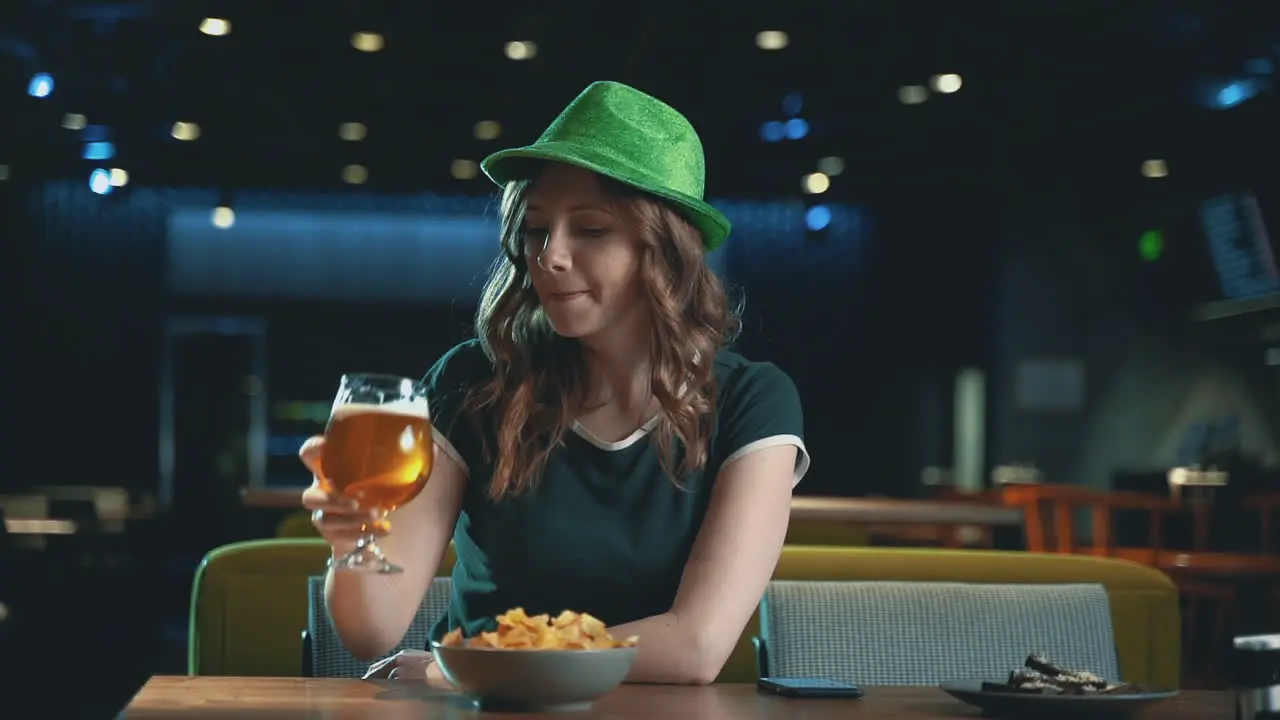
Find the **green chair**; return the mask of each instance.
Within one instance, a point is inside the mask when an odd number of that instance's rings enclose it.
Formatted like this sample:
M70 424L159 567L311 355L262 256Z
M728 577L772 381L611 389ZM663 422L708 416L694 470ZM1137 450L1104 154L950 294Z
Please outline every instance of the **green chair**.
M319 535L311 520L311 513L307 511L294 511L286 515L277 525L275 532L275 538L318 538Z
M192 675L249 676L302 676L302 631L308 627L308 577L323 574L330 549L322 539L270 539L239 542L217 548L206 555L195 575L190 611L188 673ZM450 546L440 571L448 575L455 560Z
M1177 589L1166 575L1150 568L1111 558L998 551L794 546L785 547L773 577L778 580L937 582L1016 584L1089 583L1102 585L1108 595L1118 654L1126 680L1162 687L1178 687L1180 624ZM308 625L308 577L322 573L329 549L321 539L272 539L237 543L212 550L203 562L194 582L191 612L189 673L204 675L299 676L302 671L301 633ZM751 639L761 634L758 611L744 630L738 646L718 678L718 682L753 682L757 671ZM447 575L455 564L451 547L439 572Z
M202 561L194 579L190 615L188 672L192 675L270 676L297 676L301 673L300 653L300 633L307 623L307 577L324 572L330 548L319 538L258 540L234 543L210 551Z

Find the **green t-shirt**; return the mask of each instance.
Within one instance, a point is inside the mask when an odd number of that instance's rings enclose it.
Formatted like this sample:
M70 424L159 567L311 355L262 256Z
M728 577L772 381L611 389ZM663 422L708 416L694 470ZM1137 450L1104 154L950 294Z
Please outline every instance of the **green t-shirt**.
M493 433L492 422L476 423L461 413L467 392L492 377L492 365L477 341L469 340L448 351L426 375L438 445L467 471L468 483L453 539L457 558L449 612L431 632L434 639L459 626L468 636L493 628L495 616L517 606L530 613L588 612L612 626L667 612L672 606L681 576L709 503L712 486L723 464L756 450L783 444L798 447L794 481L798 482L810 464L804 447L801 403L791 378L771 363L754 363L733 352L723 351L716 356L714 372L719 397L706 469L682 479L680 488L665 474L648 436L656 419L620 442L604 442L577 425L550 457L543 475L533 489L496 503L486 494L493 466L485 460L479 432Z

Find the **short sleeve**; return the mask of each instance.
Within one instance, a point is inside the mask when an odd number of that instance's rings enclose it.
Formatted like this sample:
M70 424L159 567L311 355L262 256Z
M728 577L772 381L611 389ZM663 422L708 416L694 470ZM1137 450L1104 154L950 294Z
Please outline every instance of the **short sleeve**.
M454 347L440 357L424 377L423 382L427 389L435 443L469 475L476 462L481 446L480 438L474 425L465 415L465 404L471 390L492 376L492 366L477 340L469 340Z
M798 483L809 469L810 459L804 442L803 413L798 391L788 375L772 363L750 363L739 370L721 390L719 431L716 444L722 467L753 452L778 445L794 445L797 449L794 483Z

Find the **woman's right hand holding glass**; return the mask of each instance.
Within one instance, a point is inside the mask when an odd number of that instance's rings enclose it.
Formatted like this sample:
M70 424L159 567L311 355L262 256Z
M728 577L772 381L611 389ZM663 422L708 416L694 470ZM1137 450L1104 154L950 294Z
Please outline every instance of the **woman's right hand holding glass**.
M325 437L315 436L308 439L301 447L299 455L303 463L313 474L313 484L302 493L302 506L311 512L311 522L318 532L334 549L335 554L345 555L354 549L362 536L374 525L376 511L360 509L354 500L329 493L322 482L322 460Z

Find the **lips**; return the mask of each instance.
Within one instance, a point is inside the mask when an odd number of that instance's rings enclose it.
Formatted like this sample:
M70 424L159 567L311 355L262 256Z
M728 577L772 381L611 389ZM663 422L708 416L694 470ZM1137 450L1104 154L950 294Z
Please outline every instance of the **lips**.
M549 299L562 302L572 300L586 295L588 291L576 291L574 292L562 292L552 293L549 295Z

